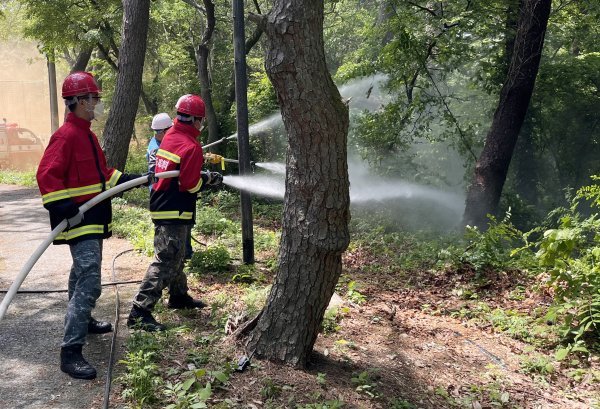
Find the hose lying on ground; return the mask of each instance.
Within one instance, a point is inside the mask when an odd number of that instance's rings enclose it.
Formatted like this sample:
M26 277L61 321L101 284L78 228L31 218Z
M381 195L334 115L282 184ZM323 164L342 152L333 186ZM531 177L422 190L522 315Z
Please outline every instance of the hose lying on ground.
M61 288L57 289L19 289L16 294L28 294L49 293L64 293L69 291L65 288ZM142 282L142 280L130 280L110 282L102 283L101 285L102 287L129 284L138 284ZM0 289L0 294L5 293L9 291L8 289Z
M67 220L65 219L59 225L55 227L47 238L42 242L31 256L27 262L22 268L0 304L0 321L3 318L11 302L24 280L35 264L48 247L54 240L67 226ZM124 191L148 182L148 177L144 176L126 182L101 193L82 205L79 209L83 214L92 207L108 198ZM156 178L169 178L179 176L179 171L168 171L155 174Z
M115 352L120 314L120 299L118 285L114 285L115 295L115 319L113 327L113 334L112 334L110 350L105 386L102 409L109 409L110 394L112 381L112 374L116 355ZM116 284L115 262L118 257L126 253L133 251L133 249L129 249L124 251L123 251L113 257L112 264L112 279Z

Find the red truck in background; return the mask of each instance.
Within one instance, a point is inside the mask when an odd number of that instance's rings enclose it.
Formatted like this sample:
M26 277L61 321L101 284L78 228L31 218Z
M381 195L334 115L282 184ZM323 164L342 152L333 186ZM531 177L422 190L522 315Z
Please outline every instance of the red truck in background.
M27 129L19 127L17 123L7 123L5 117L0 124L0 169L21 169L19 170L33 169L39 162L44 150L43 142L34 133Z

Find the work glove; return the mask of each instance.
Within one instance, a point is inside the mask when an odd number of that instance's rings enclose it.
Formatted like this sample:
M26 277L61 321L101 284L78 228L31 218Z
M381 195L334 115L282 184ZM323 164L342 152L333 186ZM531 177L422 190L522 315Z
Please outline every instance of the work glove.
M217 172L206 171L202 171L201 174L202 179L203 183L203 186L207 186L216 187L222 184L223 178L222 174L221 174Z
M77 214L67 219L67 229L71 229L79 224L83 221L84 216L83 211L82 213L79 209Z
M213 164L220 164L223 158L221 155L214 154L209 152L204 154L204 159L206 163Z
M156 174L152 171L146 173L142 176L147 176L148 180L146 183L142 184L142 186L146 186L147 187L154 184L158 182L159 178L154 175Z

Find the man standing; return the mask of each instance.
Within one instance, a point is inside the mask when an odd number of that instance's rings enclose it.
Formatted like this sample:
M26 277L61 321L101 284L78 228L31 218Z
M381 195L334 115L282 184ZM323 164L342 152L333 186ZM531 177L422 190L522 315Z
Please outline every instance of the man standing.
M205 103L198 95L188 94L180 97L176 105L177 117L172 128L166 133L156 154L156 173L174 170L180 170L179 178L159 179L152 187L150 199L150 211L155 228L154 247L154 259L150 265L135 297L127 323L130 328L140 328L147 331L161 331L166 328L152 317L153 308L160 299L164 288L169 287L169 296L168 307L188 309L203 308L205 303L194 299L188 294L187 279L183 271L184 263L186 239L194 222L193 217L196 205L197 194L203 187L219 185L222 181L222 175L216 172L201 171L203 163L203 150L197 139L202 130L205 114Z
M146 157L148 164L148 171L151 173L155 173L156 153L160 147L163 138L167 131L173 126L173 122L167 113L159 113L152 118L151 128L154 132L154 135L151 139L148 145ZM186 239L185 260L192 258L193 250L191 242L191 228ZM153 187L150 184L150 189ZM195 217L193 217L194 221Z
M51 137L40 163L36 175L44 206L49 212L52 230L64 219L68 220L67 228L55 238L54 244L69 244L73 262L68 283L68 303L64 326L64 335L61 347L61 370L76 379L94 379L97 371L82 357L82 349L88 333L104 333L112 331L111 323L98 321L90 316L101 293L101 274L102 240L111 236L112 213L110 200L103 201L83 214L78 207L103 191L142 175L126 175L115 169L109 168L96 136L90 129L91 121L101 112L100 91L92 74L85 72L75 72L65 78L62 88L62 96L69 110L64 123Z

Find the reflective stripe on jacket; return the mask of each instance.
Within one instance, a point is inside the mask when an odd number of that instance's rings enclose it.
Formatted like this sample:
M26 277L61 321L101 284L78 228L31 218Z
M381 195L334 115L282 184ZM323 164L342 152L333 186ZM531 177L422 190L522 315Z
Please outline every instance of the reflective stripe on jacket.
M150 209L153 222L158 225L173 224L193 224L197 194L202 185L201 170L203 163L203 153L201 145L196 139L199 135L199 131L190 124L183 123L176 119L173 126L166 133L156 154L156 160L155 169L156 173L174 170L180 170L180 176L176 178L161 179L152 186L150 201Z

